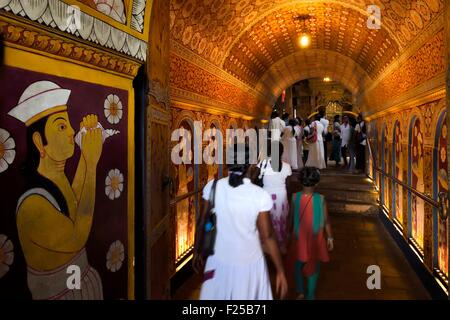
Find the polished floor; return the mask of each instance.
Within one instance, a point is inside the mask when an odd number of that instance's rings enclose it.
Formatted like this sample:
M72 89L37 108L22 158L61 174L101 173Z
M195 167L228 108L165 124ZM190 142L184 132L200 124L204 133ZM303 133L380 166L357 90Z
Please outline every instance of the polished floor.
M335 210L336 212L331 211L330 215L335 241L335 248L331 255L331 262L323 264L317 287L316 300L359 300L374 299L391 300L430 299L430 296L409 264L404 255L385 228L377 213L372 210L366 212L344 212ZM198 299L201 285L201 277L194 274L175 292L174 299ZM381 289L369 290L366 283L369 276L366 269L372 265L380 266L381 273ZM333 187L343 179L339 179L339 171L330 169L326 173L328 179L323 181L330 181L334 180ZM292 289L287 299L295 299L295 293ZM366 179L361 176L355 179ZM336 175L336 179L329 178ZM294 283L289 283L293 287Z

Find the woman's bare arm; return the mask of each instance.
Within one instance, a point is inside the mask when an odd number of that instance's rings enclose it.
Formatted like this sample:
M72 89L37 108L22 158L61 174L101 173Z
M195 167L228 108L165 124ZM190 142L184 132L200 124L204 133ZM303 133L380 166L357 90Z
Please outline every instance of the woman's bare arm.
M287 292L287 283L280 251L278 245L270 217L270 213L268 211L259 213L257 221L257 227L260 235L260 239L263 246L265 250L270 257L274 264L277 272L276 281L276 286L277 292L281 298L284 298Z

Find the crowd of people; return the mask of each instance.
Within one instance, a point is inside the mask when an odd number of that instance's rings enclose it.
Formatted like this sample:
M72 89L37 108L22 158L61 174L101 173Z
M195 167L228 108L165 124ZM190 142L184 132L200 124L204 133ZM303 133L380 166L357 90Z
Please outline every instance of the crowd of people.
M271 133L266 158L260 160L257 165L251 165L248 144L243 148L234 142L234 162L228 165L229 177L209 181L203 190L204 208L197 222L193 262L194 270L204 273L200 299L213 300L261 300L274 299L266 257L270 259L276 274L274 287L279 298L285 298L289 288L295 290L297 299L314 300L321 263L329 261L329 251L333 250L334 245L326 201L315 189L320 180L321 170L327 167L328 149L327 143L331 141L331 151L329 159L340 166L342 158L347 169L364 170L366 126L360 115L354 122L345 115L340 122L340 116L334 117L332 127L322 112L318 113L312 122L298 118L290 119L288 113L281 116L274 110L269 127ZM211 227L207 217L214 211L216 233L213 253L202 250L203 240ZM287 180L294 173L303 188L300 192L288 193Z
M320 170L312 167L305 167L300 170L298 178L303 186L303 191L288 196L285 180L293 173L290 164L282 160L285 152L283 144L278 141L278 146L269 152L269 157L261 161L256 168L259 173L256 179L262 180L262 185L255 180L253 167L249 160L249 148L245 146L245 162L237 165L238 159L242 159L240 146L235 145L235 164L229 164L229 176L221 179L209 181L203 190L204 209L198 220L195 239L193 265L195 271L203 273L203 281L200 296L201 300L269 300L274 298L266 258L270 258L276 273L274 287L279 298L284 299L288 293L289 283L288 279L293 279L291 288L295 287L298 299L314 299L320 264L329 260L328 251L333 249L333 241L326 203L324 197L313 190L320 180ZM213 202L216 226L214 253L205 255L202 249L203 240L208 229L207 216L211 211L211 202Z
M334 161L339 168L342 161L345 169L357 173L364 173L365 165L366 126L361 114L355 119L344 115L341 122L341 116L336 115L333 120L333 125L326 117L323 111L314 115L313 120L306 119L304 120L299 117L290 119L289 114L285 113L280 117L278 111L273 111L269 125L269 129L272 135L272 140L278 140L282 142L284 147L283 161L288 162L293 170L298 170L305 166L323 169L327 167L327 160ZM329 158L328 155L329 144L331 144L331 153Z

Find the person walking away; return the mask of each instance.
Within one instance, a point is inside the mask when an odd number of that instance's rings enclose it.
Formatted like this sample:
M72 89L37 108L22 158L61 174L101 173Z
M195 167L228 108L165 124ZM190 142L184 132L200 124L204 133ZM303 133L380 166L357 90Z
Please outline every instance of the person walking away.
M303 163L306 163L308 158L309 152L309 145L306 138L309 136L310 136L311 127L311 123L309 119L305 119L304 125L303 128Z
M311 125L311 129L310 136L316 134L316 141L309 144L309 150L308 159L305 166L310 167L315 167L319 169L323 169L326 167L325 162L324 156L323 141L323 136L322 136L324 128L320 121L319 115L317 113L315 120Z
M328 139L329 135L328 134L329 121L330 120L326 119L325 113L322 109L319 113L320 118L320 122L323 126L324 128L322 136L323 144L324 156L325 162L325 166L327 166L328 154Z
M283 131L285 127L285 123L279 116L279 115L278 111L273 111L271 115L271 120L269 126L270 133L271 139L275 141L279 141L280 139L281 134Z
M284 148L284 152L282 157L283 161L288 162L293 170L298 170L297 159L297 147L295 135L295 130L294 128L296 124L295 120L291 119L288 126L284 128L283 134L281 140Z
M340 166L341 156L341 140L340 117L341 116L337 115L334 118L333 125L333 129L332 148L332 152L330 160L335 161L337 167Z
M229 176L218 180L214 191L217 231L214 250L214 254L207 257L206 264L202 255L202 242L210 196L214 180L210 181L203 189L204 209L198 220L194 248L193 267L196 272L203 271L203 277L204 281L201 288L200 299L205 300L269 300L273 299L272 291L264 252L266 252L273 262L276 270L276 292L283 299L287 292L287 282L280 252L272 225L270 215L273 203L270 195L260 187L251 183L247 172L250 165L249 147L245 147L245 155L242 155L242 148L235 143L234 148L234 164L228 164Z
M289 202L287 193L286 180L292 173L291 166L286 162L282 161L282 155L284 150L283 144L279 142L278 150L278 154L272 156L272 148L269 148L269 158L262 161L258 164L260 171L260 176L263 180L263 189L267 191L271 196L273 203L270 213L271 219L277 238L281 253L286 255L287 241L287 220L289 213Z
M303 167L303 131L302 122L303 122L301 118L297 117L296 120L296 124L294 128L295 132L295 136L297 149L297 165L298 169L304 168Z
M317 168L305 167L300 171L299 180L303 187L302 191L294 194L292 198L292 209L290 215L290 231L292 231L292 239L290 251L289 268L293 271L296 285L297 299L304 299L306 293L306 299L311 300L315 299L316 287L319 275L321 264L329 261L329 256L328 251L333 250L334 245L326 201L322 195L313 191L320 180L320 173ZM305 292L304 277L306 277L306 290Z
M356 169L357 173L363 173L365 170L366 158L366 154L365 150L366 146L366 140L367 136L366 133L367 131L366 126L361 114L359 114L357 120L357 124L355 128L356 138Z
M350 138L348 146L349 154L349 166L348 170L353 173L355 169L356 155L356 133L355 131L356 121L353 117L350 120Z
M283 112L282 119L285 123L285 126L288 126L289 124L289 113L285 112L284 114Z
M349 123L349 120L348 116L344 116L342 125L340 126L341 134L341 151L344 163L345 168L348 169L348 164L347 157L348 151L351 135L351 127Z

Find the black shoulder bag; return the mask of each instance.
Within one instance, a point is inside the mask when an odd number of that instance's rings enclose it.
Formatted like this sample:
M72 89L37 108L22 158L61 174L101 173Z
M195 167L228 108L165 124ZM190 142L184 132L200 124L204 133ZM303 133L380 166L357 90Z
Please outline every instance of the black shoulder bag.
M216 225L215 202L215 197L216 187L218 179L215 179L212 186L209 197L209 204L205 219L204 229L204 233L201 250L203 258L207 258L209 256L214 254L214 249L216 236L217 232Z

